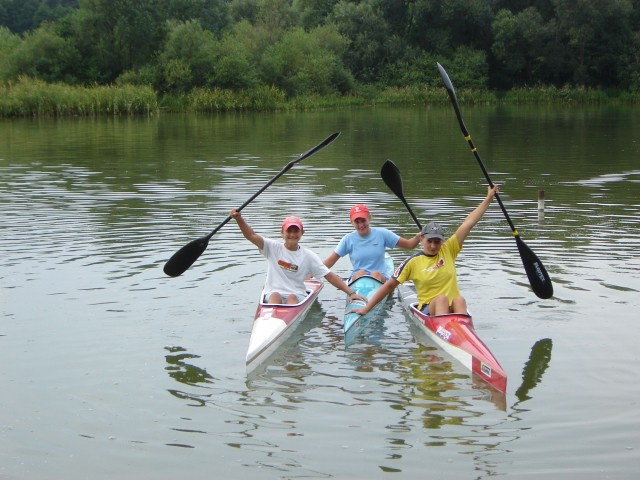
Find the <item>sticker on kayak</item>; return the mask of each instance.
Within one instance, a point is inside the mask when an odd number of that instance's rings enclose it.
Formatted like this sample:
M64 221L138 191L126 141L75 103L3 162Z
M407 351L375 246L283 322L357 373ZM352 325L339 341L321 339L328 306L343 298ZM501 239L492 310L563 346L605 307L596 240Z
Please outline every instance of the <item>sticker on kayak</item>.
M450 332L441 326L439 326L436 331L436 334L442 338L443 340L448 341L451 335L451 332Z
M492 372L492 371L491 367L481 362L481 372L488 377L491 378Z

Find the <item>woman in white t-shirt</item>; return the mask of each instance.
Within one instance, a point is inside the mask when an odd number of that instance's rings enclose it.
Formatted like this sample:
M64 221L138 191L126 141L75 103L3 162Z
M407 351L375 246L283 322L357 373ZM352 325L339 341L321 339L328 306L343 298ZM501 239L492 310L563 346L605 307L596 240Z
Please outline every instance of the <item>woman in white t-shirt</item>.
M335 287L349 295L353 299L367 300L363 297L357 294L337 275L324 265L318 255L307 248L298 244L304 232L302 221L298 217L289 216L282 222L281 233L284 243L257 234L245 220L237 209L233 209L230 214L236 221L245 238L257 246L261 253L268 261L267 275L264 288L264 302L278 304L296 304L302 301L307 295L304 280L310 275L317 278L324 278Z

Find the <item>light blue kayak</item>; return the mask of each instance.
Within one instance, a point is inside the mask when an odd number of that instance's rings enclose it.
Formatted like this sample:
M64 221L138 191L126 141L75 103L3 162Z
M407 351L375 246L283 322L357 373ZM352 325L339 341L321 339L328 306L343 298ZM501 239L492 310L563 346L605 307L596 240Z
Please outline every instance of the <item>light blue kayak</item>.
M361 316L355 313L348 313L351 309L364 307L365 302L361 300L355 300L350 303L347 296L343 326L345 337L345 343L350 343L358 333L362 331L372 318L373 318L383 309L386 299L382 301L373 309L365 315ZM365 275L348 284L358 294L370 299L383 284L382 282L368 275ZM392 276L394 269L393 260L387 252L385 255L385 264L387 276Z

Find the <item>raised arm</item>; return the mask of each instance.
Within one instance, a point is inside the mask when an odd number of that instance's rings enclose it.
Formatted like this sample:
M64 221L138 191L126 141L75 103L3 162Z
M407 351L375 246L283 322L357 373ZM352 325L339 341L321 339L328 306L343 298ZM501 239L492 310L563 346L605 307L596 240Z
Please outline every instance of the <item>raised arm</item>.
M232 209L230 215L234 219L235 219L244 237L259 248L261 251L264 246L264 241L263 237L256 233L244 219L241 214L237 209Z
M459 244L462 245L471 230L481 219L491 203L498 190L497 184L492 187L488 187L486 198L472 211L458 228L455 233Z

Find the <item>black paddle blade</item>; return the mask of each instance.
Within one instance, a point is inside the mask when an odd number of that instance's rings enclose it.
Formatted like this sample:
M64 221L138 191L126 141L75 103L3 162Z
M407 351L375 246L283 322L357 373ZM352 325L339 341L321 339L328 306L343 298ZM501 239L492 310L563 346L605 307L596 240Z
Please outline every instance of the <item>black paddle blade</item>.
M520 402L530 399L528 392L538 384L547 368L551 359L552 343L551 339L546 338L536 342L532 348L529 359L526 363L523 369L523 380L521 385L515 393Z
M204 252L208 245L210 236L200 238L189 243L176 252L166 263L163 269L165 274L171 277L177 277L186 271L200 256Z
M390 159L386 160L381 169L381 177L385 183L390 189L403 203L419 229L422 229L422 226L404 197L403 192L403 184L401 175L399 169Z
M393 161L387 159L381 168L381 176L384 182L394 194L400 198L404 197L403 196L403 185L402 178L400 172L398 168Z
M547 299L553 296L553 286L550 278L543 264L536 255L524 242L519 236L515 236L517 245L523 264L526 273L533 291L540 299Z

